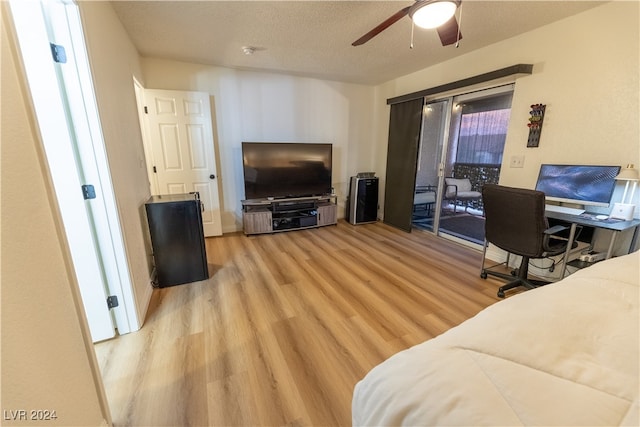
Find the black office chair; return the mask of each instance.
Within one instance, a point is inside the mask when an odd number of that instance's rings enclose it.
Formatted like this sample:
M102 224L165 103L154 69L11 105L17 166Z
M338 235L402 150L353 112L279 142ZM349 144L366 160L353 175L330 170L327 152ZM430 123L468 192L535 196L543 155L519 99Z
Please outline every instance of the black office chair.
M504 298L506 291L521 286L531 289L550 283L545 281L528 279L528 267L530 258L541 258L562 254L566 250L567 240L555 239L553 235L568 228L560 225L549 228L545 213L545 194L539 191L508 187L492 184L485 184L482 189L482 193L485 221L485 240L481 270L481 278L486 279L488 274L510 280L507 284L500 287L497 293L498 297ZM485 268L485 259L488 242L508 252L522 257L520 267L510 275ZM496 264L492 268L503 264Z

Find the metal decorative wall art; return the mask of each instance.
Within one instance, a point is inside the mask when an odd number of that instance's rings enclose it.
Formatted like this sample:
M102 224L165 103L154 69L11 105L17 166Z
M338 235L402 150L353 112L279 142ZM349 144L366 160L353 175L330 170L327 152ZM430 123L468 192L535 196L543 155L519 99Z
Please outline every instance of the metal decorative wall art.
M528 140L527 147L538 147L540 138L541 131L543 123L546 106L545 104L532 104L531 107L529 122L527 125L529 128L529 135Z

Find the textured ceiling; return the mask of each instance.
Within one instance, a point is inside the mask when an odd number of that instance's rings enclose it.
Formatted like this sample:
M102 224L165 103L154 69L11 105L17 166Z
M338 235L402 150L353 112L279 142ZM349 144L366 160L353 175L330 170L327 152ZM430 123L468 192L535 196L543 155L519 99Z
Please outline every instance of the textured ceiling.
M415 29L414 48L410 50L411 22L407 16L364 45L354 48L351 43L399 10L414 3L410 1L238 1L113 1L112 5L139 52L143 56L206 64L246 70L259 70L315 77L324 79L365 84L379 84L578 13L602 3L593 1L494 1L464 0L462 6L460 24L463 37L458 48L453 45L442 48L435 30ZM253 55L244 55L242 46L252 46L257 48Z

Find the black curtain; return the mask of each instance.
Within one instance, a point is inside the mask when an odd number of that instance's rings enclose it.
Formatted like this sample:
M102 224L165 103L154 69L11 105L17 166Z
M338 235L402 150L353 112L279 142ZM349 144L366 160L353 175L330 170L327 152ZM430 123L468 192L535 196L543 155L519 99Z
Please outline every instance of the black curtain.
M405 231L410 232L411 228L415 182L421 125L422 121L422 111L424 100L422 98L391 105L386 173L384 212L384 223L391 225Z

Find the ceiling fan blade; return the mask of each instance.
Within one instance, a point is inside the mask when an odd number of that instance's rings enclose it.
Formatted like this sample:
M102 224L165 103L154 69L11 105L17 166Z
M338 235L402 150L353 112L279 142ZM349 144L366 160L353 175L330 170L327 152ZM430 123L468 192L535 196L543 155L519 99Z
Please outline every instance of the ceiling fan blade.
M445 46L456 43L458 40L462 39L462 33L459 34L459 29L457 21L454 15L451 19L439 27L437 27L437 31L441 41L442 45Z
M409 6L402 9L390 17L370 31L351 44L354 46L358 46L363 44L367 42L389 27L396 22L408 14L410 7Z

